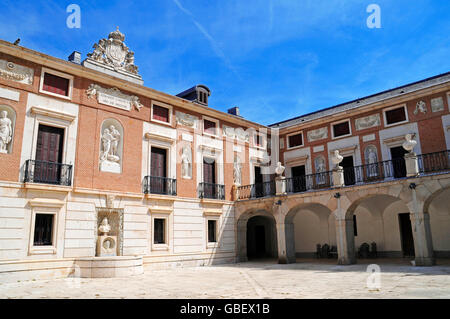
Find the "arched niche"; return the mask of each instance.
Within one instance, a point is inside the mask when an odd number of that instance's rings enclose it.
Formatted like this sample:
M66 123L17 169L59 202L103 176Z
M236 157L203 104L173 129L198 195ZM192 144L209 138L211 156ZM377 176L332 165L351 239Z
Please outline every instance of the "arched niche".
M16 114L15 110L11 107L6 105L0 105L0 154L11 154L13 146L14 134L16 118Z
M103 121L101 126L100 137L99 162L99 167L100 171L105 172L116 173L120 174L122 172L123 156L123 146L124 132L123 127L120 122L115 119L110 118Z

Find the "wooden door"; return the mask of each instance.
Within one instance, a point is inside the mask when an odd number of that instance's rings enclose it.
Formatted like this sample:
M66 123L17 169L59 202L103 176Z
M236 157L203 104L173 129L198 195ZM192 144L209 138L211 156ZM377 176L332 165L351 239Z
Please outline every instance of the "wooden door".
M167 188L167 179L166 181L167 173L167 166L166 159L167 161L166 155L167 153L165 149L155 148L157 147L151 147L151 160L150 185L150 189L152 193L162 194L166 194Z
M39 125L35 159L34 180L36 182L53 183L58 184L60 180L60 176L62 160L64 135L64 129L43 125Z
M345 185L354 185L355 183L355 176L354 165L353 156L344 157L342 164L341 164L344 170L344 181Z
M406 166L404 158L404 155L408 152L401 146L397 147L395 147L390 149L394 173L394 177L397 178L406 177L407 172L406 171Z
M204 189L205 197L210 198L215 198L216 192L216 185L215 187L216 182L215 161L212 159L204 159L203 164L203 175Z

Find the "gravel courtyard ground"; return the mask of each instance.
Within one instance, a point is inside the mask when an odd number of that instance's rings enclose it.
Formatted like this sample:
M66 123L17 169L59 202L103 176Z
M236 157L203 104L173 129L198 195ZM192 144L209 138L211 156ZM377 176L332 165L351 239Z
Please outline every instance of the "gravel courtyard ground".
M302 260L295 264L281 265L271 260L205 267L187 268L148 271L143 275L127 278L91 279L64 279L0 284L0 298L81 298L85 299L106 298L181 298L186 299L209 298L334 298L450 298L450 260L439 260L436 267L413 267L403 260L387 260L359 261L357 265L343 266L336 265L334 260ZM381 269L381 289L368 289L367 280L371 273L367 272L367 265L377 262Z

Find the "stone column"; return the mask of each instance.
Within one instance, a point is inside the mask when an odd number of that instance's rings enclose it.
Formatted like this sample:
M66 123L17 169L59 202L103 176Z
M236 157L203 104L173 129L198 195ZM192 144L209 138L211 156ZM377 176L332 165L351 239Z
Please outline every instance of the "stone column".
M294 227L293 223L278 223L278 221L276 225L277 233L278 255L278 263L281 264L296 263L295 251L294 232Z
M435 265L435 261L432 240L430 222L428 213L419 213L411 213L410 216L413 233L415 253L415 266L430 266Z
M336 230L338 253L338 264L343 265L356 264L355 248L354 241L354 236L353 219L340 218L336 218Z
M417 155L414 153L408 153L404 155L406 169L407 173L407 177L412 177L417 176L419 175L419 171L418 160Z
M294 263L296 262L295 251L295 246L294 225L292 221L286 220L285 216L282 212L282 205L275 205L274 210L274 215L276 222L277 243L278 251L278 263L283 264Z

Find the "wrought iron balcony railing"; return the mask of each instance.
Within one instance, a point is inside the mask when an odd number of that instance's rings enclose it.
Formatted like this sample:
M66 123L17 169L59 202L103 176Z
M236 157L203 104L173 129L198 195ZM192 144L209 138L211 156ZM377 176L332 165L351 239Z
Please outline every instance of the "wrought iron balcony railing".
M199 198L204 199L202 198L213 199L224 200L225 198L225 186L223 185L208 183L200 183L199 186L198 192Z
M450 171L450 150L445 151L418 155L418 159L419 171L421 174L434 173L445 171Z
M63 164L59 163L43 161L33 160L27 160L25 164L25 171L24 182L29 183L37 183L57 185L66 186L71 186L72 174L72 165Z
M294 193L305 192L310 190L314 190L325 189L330 188L332 184L332 172L328 171L329 172L324 172L313 174L295 177L289 178L286 179L286 193Z
M256 183L257 184L243 186L238 188L239 190L239 199L262 198L262 197L273 196L276 194L276 190L275 181L268 181L270 182Z
M344 168L344 184L345 186L398 179L407 177L407 173L405 161L402 157L396 159L353 167ZM286 178L286 191L288 194L305 192L313 190L332 188L333 182L332 171L290 178ZM419 168L419 175L425 175L435 173L450 172L450 150L438 152L418 155L417 160ZM275 187L275 181L259 184L249 185L238 187L239 200L252 199L260 197L273 196L276 194Z
M164 177L146 176L143 183L143 192L146 194L153 194L166 195L177 196L177 190L176 179L173 179Z

